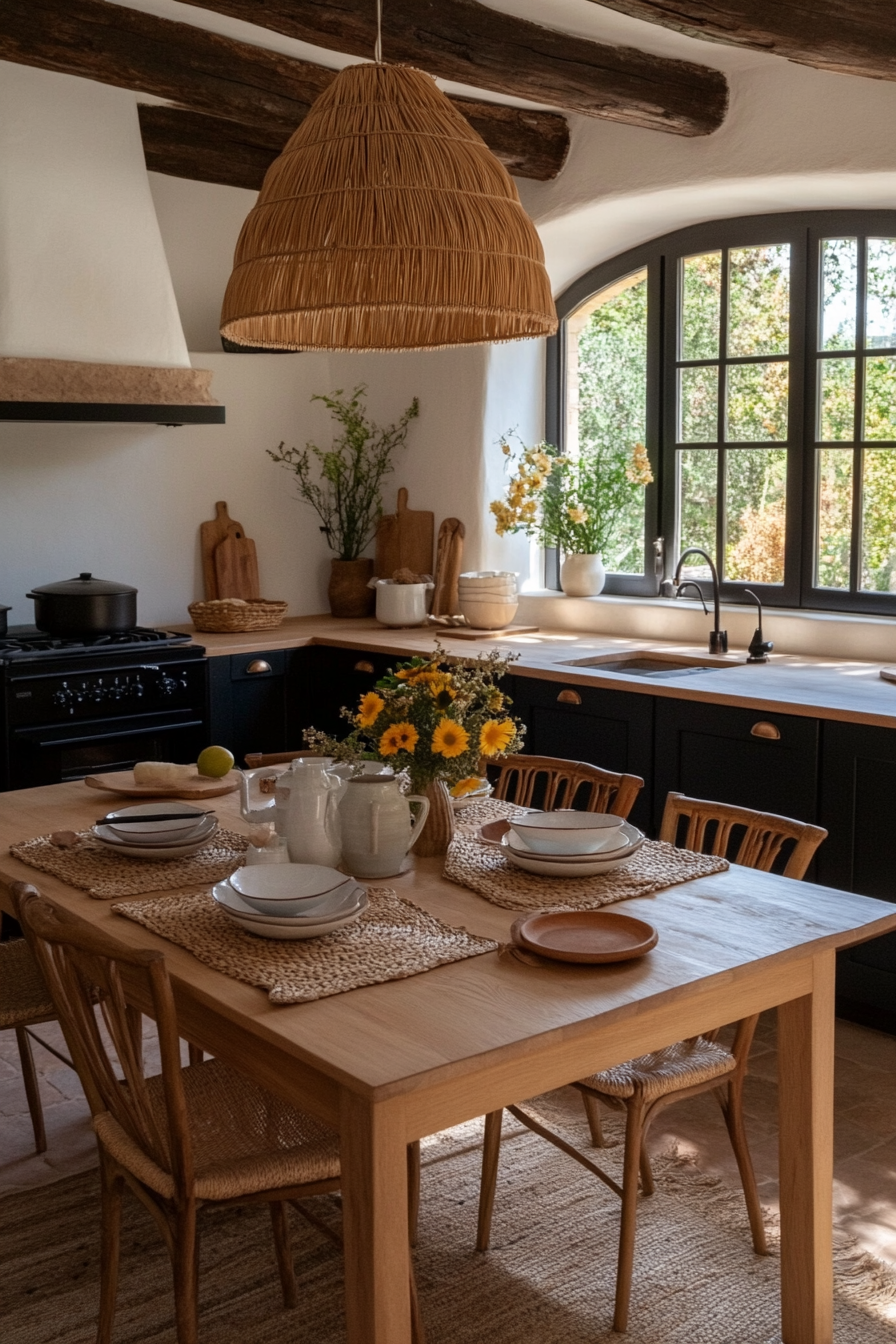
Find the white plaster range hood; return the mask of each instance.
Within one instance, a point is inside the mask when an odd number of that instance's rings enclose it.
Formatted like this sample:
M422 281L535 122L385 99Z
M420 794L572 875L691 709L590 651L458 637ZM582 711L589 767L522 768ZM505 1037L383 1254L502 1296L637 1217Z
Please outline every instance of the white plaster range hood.
M210 396L211 373L191 367L148 183L134 94L89 81L0 61L0 420L157 422L167 424L224 422L224 408Z

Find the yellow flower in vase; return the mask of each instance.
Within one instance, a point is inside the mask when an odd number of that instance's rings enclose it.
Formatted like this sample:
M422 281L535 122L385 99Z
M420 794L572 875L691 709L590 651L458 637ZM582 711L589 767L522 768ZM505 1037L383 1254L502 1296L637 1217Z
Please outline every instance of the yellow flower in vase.
M372 690L362 697L355 720L360 727L371 727L375 722L385 706L384 700Z
M382 734L379 744L379 751L381 756L395 755L401 751L413 753L419 738L418 730L411 724L407 722L403 722L392 725Z
M479 750L483 756L492 756L505 752L516 735L516 726L510 718L502 721L490 720L483 725L480 734Z
M432 752L450 759L461 755L469 748L469 734L461 725L449 718L443 716L433 734L432 745Z

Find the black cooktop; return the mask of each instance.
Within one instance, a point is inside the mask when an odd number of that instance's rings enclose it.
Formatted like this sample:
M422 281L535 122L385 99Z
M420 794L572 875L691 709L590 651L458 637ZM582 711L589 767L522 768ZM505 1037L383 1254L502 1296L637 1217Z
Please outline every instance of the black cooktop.
M0 637L0 664L27 659L72 656L97 656L107 652L113 655L133 650L138 651L148 648L167 648L191 643L189 634L139 627L111 634L56 637L39 630L34 626L10 626L6 636Z

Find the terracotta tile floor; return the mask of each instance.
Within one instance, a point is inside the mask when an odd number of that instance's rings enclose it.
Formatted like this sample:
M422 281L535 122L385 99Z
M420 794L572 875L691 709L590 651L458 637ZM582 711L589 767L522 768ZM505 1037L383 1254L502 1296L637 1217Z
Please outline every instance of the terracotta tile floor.
M837 1221L869 1251L896 1266L896 1038L839 1020L836 1035L835 1114L835 1213ZM95 1146L80 1085L73 1071L35 1044L34 1053L39 1073L48 1139L47 1153L34 1155L32 1132L22 1086L14 1032L0 1032L0 1195L45 1184L95 1165ZM754 1047L746 1090L747 1125L761 1198L771 1208L777 1202L776 1073L775 1018L771 1013L761 1020ZM711 1097L704 1096L680 1103L660 1115L651 1133L651 1147L657 1152L675 1143L695 1157L701 1167L738 1187L737 1172L720 1112ZM64 1049L60 1031L54 1023L36 1029L59 1048ZM151 1023L145 1023L146 1059L153 1060L155 1041ZM576 1094L570 1090L570 1104L580 1105Z

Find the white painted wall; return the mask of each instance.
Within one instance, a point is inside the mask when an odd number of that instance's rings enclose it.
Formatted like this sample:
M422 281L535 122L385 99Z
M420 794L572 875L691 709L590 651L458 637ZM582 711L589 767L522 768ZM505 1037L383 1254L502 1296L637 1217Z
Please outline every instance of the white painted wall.
M145 365L190 366L144 166L135 97L131 92L16 64L0 61L0 355Z

